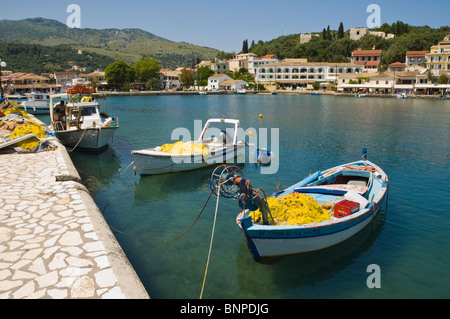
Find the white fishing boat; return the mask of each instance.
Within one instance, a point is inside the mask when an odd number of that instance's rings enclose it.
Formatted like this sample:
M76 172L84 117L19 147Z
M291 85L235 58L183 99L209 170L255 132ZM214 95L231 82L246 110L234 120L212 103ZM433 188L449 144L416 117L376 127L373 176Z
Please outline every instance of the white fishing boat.
M50 112L49 99L49 95L45 93L41 93L33 92L31 93L26 95L27 99L28 100L24 101L19 105L20 109L30 114L37 115L45 114L49 114Z
M180 142L173 144L167 144L157 147L132 151L135 166L138 172L142 176L178 172L196 169L219 163L224 163L237 157L245 154L245 141L238 141L238 136L239 120L221 118L223 119L209 119L205 125L198 140L184 143ZM213 126L224 126L230 126L226 130ZM233 136L227 132L233 131Z
M91 151L98 152L107 148L113 136L119 128L118 118L114 119L105 112L100 112L100 106L97 100L95 100L91 90L83 86L76 86L68 90L68 94L60 94L50 96L50 107L51 127L55 135L64 146L81 151ZM67 98L67 101L64 100L53 104L53 100L57 98L62 99ZM80 94L80 96L74 96L74 94Z

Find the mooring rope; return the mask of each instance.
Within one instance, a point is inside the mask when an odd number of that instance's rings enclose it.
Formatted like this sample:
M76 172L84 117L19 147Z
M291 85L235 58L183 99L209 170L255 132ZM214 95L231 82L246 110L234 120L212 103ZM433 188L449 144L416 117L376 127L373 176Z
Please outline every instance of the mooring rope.
M199 299L202 299L204 289L206 280L207 272L208 272L209 264L212 248L212 247L214 236L216 222L218 209L220 194L220 188L218 185L217 190L217 196L216 207L213 225L210 243L209 251L208 255L207 262L204 275L202 287Z
M76 145L70 150L69 151L69 152L73 152L78 146L84 137L85 134L88 128L86 128L83 133Z

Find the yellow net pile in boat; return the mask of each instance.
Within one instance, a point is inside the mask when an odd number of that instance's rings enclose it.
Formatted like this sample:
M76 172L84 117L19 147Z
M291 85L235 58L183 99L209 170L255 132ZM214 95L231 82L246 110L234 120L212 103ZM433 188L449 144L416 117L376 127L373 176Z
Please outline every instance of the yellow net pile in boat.
M161 152L177 155L189 155L200 154L204 156L209 155L210 151L207 147L202 144L189 142L185 143L180 141L173 144L164 144L161 148Z
M267 199L268 205L272 216L275 221L275 225L304 225L323 221L327 221L331 219L331 215L329 211L325 209L315 200L311 196L294 192L281 198L277 198L271 197ZM253 222L262 222L262 214L260 210L250 213Z

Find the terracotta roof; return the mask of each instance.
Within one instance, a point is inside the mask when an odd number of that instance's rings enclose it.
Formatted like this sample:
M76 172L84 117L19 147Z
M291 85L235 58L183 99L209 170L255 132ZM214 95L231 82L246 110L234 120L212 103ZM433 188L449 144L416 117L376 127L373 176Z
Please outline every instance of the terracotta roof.
M380 63L380 61L366 61L365 66L378 66Z
M352 52L352 56L381 56L382 52L382 50L357 50Z
M207 79L209 79L220 78L225 76L226 77L230 77L225 74L215 74L211 76Z
M2 81L8 81L16 79L27 75L31 75L31 73L27 73L17 72L19 73L14 73L6 76L2 76Z
M407 57L424 57L425 55L426 54L430 52L428 51L408 51L406 54Z
M404 68L408 67L403 63L399 62L394 62L396 63L389 64L389 66L387 67L392 68Z

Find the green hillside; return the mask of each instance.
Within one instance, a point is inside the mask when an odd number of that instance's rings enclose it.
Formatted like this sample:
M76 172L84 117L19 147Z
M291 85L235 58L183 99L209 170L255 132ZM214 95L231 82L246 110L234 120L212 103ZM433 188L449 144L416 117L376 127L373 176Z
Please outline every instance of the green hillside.
M400 22L390 25L384 24L381 28L373 30L396 34L396 37L392 39L386 39L368 34L359 40L351 40L348 35L348 31L340 39L337 31L319 32L320 37L314 38L307 43L300 44L299 38L300 34L294 34L280 37L266 42L260 41L254 44L249 48L249 52L262 56L268 54L276 54L279 59L292 58L306 58L311 62L347 62L353 51L358 49L369 50L374 47L383 50L382 64L385 68L389 63L400 62L405 62L406 51L423 51L430 50L430 47L443 40L445 36L450 34L450 29L447 25L437 29L431 28L427 26L419 27L413 26Z
M35 44L58 47L67 46L77 50L80 49L84 51L106 56L116 60L123 60L131 65L143 56L149 56L158 59L162 67L173 68L181 66L190 66L193 61L213 59L217 54L217 50L185 43L173 42L150 33L139 29L105 29L101 30L93 29L72 29L57 21L41 18L34 18L17 21L7 20L0 20L0 44L7 43Z

